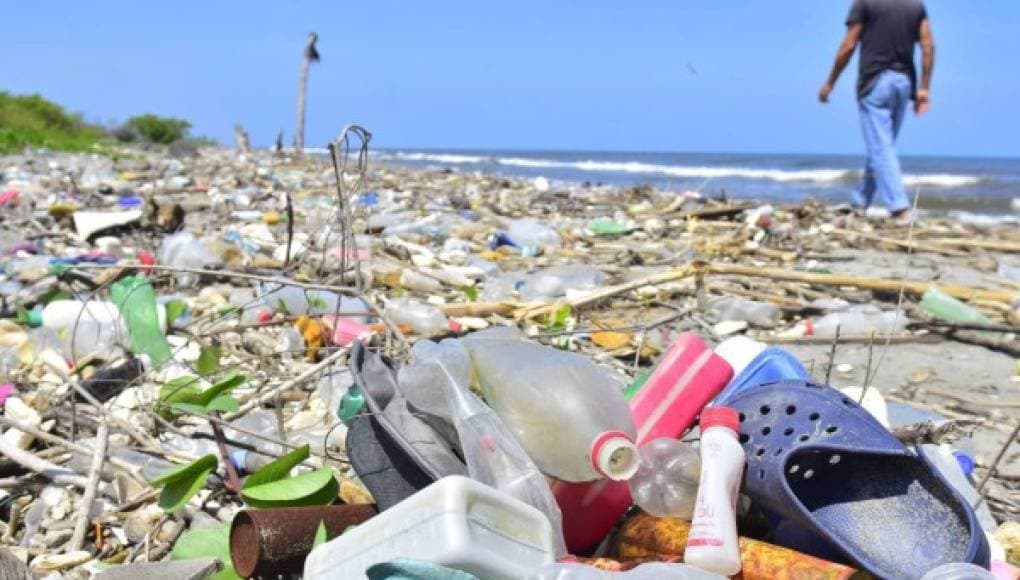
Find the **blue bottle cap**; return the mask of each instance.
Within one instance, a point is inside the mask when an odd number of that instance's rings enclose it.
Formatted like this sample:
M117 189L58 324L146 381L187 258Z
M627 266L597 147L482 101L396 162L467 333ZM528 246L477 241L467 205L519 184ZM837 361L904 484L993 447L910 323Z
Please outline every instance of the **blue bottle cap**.
M975 466L975 462L973 458L965 452L960 450L954 450L953 454L960 466L964 474L968 477L970 477L974 470Z
M129 207L127 208L137 207L142 205L143 201L140 197L134 196L127 196L119 199L119 205L123 207Z

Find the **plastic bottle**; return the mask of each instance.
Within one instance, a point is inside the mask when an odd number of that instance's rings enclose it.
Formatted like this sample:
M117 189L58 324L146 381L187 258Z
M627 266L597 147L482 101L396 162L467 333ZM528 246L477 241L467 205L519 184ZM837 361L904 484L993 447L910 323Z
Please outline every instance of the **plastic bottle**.
M940 290L937 286L931 286L923 295L918 307L937 318L954 323L967 323L994 324L991 320L974 308Z
M709 305L709 309L718 321L746 321L749 325L765 328L774 328L781 322L782 314L779 308L770 303L753 301L731 296L722 296L712 300Z
M446 332L450 329L447 317L436 307L406 298L401 298L386 302L386 313L394 324L410 326L415 332L423 336L432 336Z
M736 575L741 570L741 560L736 529L736 504L746 455L737 439L739 420L736 410L726 407L709 407L701 415L701 450L702 466L695 513L684 556L684 561L701 569L726 576Z
M556 247L562 244L562 239L556 231L534 219L528 218L524 218L511 221L507 229L507 235L522 246L545 247Z
M693 333L681 333L658 362L652 374L630 401L631 414L638 428L637 445L644 445L656 438L679 438L691 428L695 419L707 403L721 391L732 377L732 368ZM594 484L574 484L558 482L552 487L564 516L564 530L568 547L573 552L581 552L589 549L601 541L633 503L628 486L611 482L598 482Z
M42 326L54 331L63 342L63 354L75 361L93 352L110 357L119 353L118 344L129 345L128 335L118 309L112 302L96 301L57 300L48 304L42 311ZM165 313L161 322L161 328L165 328Z
M544 473L565 481L589 481L604 478L625 482L637 469L640 457L634 442L636 430L619 384L587 357L543 346L525 339L516 328L500 327L472 334L464 339L486 399Z
M837 312L828 314L815 321L809 320L800 321L792 333L784 333L784 335L813 336L831 338L835 336L836 328L839 327L841 336L867 336L873 333L877 335L883 335L900 333L905 329L908 322L907 316L901 311L890 311L884 312L872 305L859 305L850 308L843 312Z
M700 470L700 456L691 445L675 439L661 438L650 442L641 448L641 464L635 476L628 481L634 503L647 513L661 517L677 517L690 520L693 516Z
M605 275L601 270L587 266L573 265L551 267L526 277L518 289L523 300L530 301L537 301L566 296L571 292L587 292L598 288L604 284Z
M497 414L470 391L472 368L470 356L460 341L448 339L437 344L427 340L416 343L412 350L412 364L404 366L399 372L399 382L402 392L413 406L426 412L441 417L453 425L471 478L508 494L542 511L552 524L556 558L567 554L563 538L561 513L544 476Z
M210 265L218 263L219 259L211 252L190 232L179 232L166 237L158 253L158 263L178 268L197 269L202 269ZM193 287L198 281L200 275L190 272L181 272L176 275L177 283L183 287Z
M127 327L133 353L147 355L154 368L159 368L172 359L172 352L160 328L155 293L149 281L144 276L133 276L122 279L111 287L111 297L119 309Z
M988 570L976 565L968 563L948 563L940 566L934 569L929 571L921 577L921 580L993 580L997 577Z
M489 580L520 580L554 559L552 530L548 519L535 508L479 482L460 476L448 476L432 484L396 505L334 539L313 549L305 561L304 576L307 580L345 580L364 577L369 566L400 557L426 561L461 570Z
M686 564L678 563L665 563L653 562L640 565L630 570L619 572L606 571L585 564L565 562L545 565L530 576L527 580L683 580L724 580L721 576L707 572Z
M744 337L733 337L722 342L715 348L715 353L728 362L734 370L735 376L716 399L716 404L725 405L728 400L740 393L763 384L784 380L802 379L807 380L811 377L799 360L787 351L778 347L767 347L763 343Z

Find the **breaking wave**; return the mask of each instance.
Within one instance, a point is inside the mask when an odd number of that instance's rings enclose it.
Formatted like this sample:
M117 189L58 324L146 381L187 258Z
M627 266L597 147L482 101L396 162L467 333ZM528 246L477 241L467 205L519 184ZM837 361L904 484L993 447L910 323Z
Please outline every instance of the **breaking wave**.
M860 178L860 171L834 168L800 169L794 170L728 166L688 165L673 165L657 164L634 161L602 161L590 160L578 161L523 157L506 157L444 153L406 152L381 153L379 159L385 160L435 163L449 165L480 165L514 167L529 169L560 169L598 173L616 173L637 174L699 179L723 179L728 178L782 182L811 182L820 183L853 182ZM949 174L906 174L904 178L905 185L947 188L952 188L976 185L984 181L981 177L971 175Z

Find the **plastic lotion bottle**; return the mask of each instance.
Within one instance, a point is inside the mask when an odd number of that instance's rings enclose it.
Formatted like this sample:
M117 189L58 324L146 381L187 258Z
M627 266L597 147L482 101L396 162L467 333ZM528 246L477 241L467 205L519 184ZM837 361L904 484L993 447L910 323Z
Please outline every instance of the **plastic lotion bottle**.
M725 407L708 407L701 413L701 472L693 521L684 556L684 561L699 568L725 576L736 575L742 569L737 537L735 508L745 459L744 451L736 438L739 425L738 414L733 409Z

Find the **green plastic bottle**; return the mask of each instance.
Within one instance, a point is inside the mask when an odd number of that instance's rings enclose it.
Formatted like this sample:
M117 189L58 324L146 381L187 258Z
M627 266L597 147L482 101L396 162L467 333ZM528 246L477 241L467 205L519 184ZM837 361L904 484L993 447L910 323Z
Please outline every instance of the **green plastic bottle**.
M143 276L133 276L122 279L111 287L111 298L118 308L128 329L132 350L136 355L143 354L148 356L154 369L159 368L172 359L172 351L159 325L158 313L155 292L147 278Z
M935 317L951 323L968 323L995 324L991 320L972 307L940 290L937 286L931 286L924 294L919 304L920 308Z

